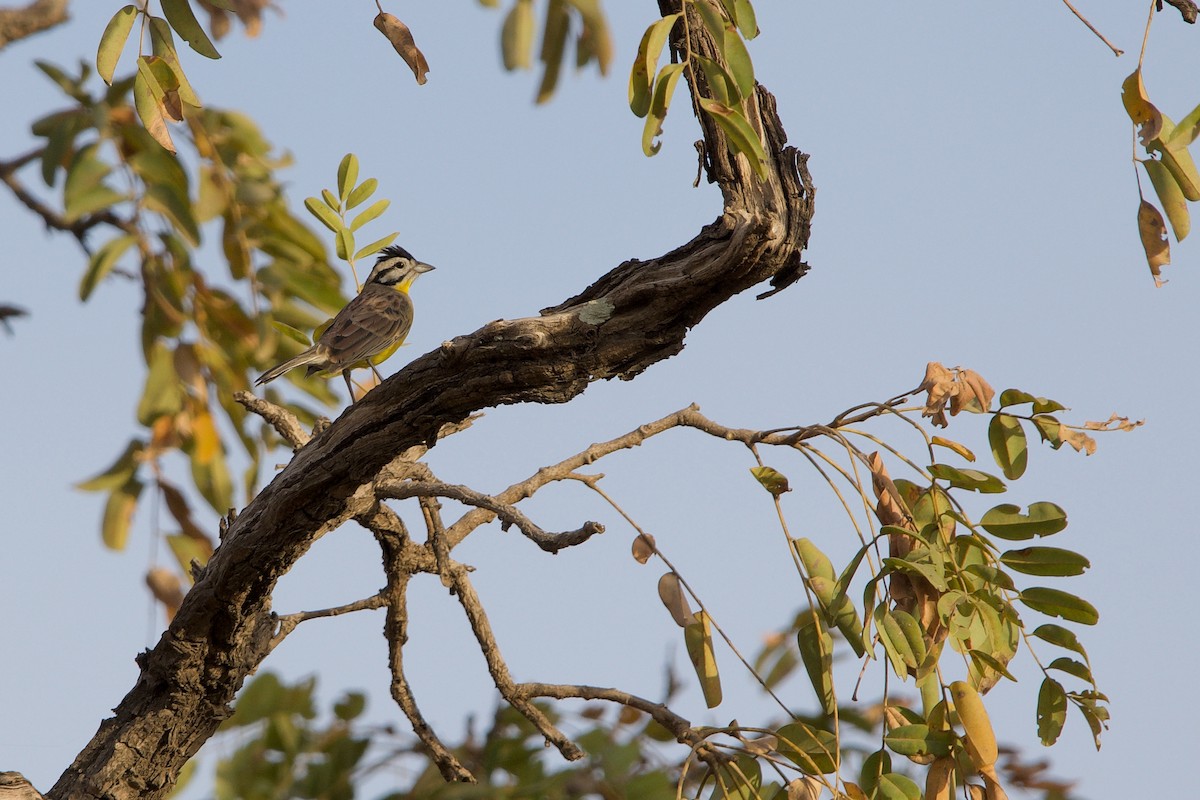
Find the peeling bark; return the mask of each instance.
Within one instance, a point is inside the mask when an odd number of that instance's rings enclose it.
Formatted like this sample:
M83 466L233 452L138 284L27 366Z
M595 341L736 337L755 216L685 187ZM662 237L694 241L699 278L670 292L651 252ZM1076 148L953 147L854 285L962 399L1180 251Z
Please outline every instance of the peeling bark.
M764 135L769 177L760 182L743 158L730 156L721 131L703 118L705 163L709 180L718 184L724 197L724 212L691 241L658 258L626 261L573 297L533 317L492 322L417 359L345 411L339 419L301 448L288 466L228 526L220 546L156 646L138 657L141 677L47 796L54 798L161 798L173 785L179 771L228 716L235 693L269 651L277 620L271 612L271 594L277 582L322 534L373 510L372 480L406 447L434 444L440 428L488 407L524 402L559 403L571 400L597 379L629 379L683 349L686 333L714 308L742 291L768 280L779 290L800 278L807 268L800 259L809 235L814 193L802 154L788 145L771 93L758 86L752 120ZM716 50L697 21L691 33L693 47L710 56ZM693 96L705 87L689 85Z

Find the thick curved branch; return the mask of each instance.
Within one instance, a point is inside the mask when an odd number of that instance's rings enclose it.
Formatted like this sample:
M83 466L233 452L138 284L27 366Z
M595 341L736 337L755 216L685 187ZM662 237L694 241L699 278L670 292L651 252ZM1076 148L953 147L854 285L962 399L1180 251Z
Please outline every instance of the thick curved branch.
M67 10L68 0L34 0L26 6L19 8L0 8L0 50L11 43L64 23L69 17Z
M417 359L346 410L329 428L317 434L230 524L220 546L158 644L138 661L143 669L137 682L50 793L53 798L160 798L168 792L183 765L215 731L244 680L266 656L274 630L270 596L276 583L320 536L348 520L371 514L376 503L373 486L381 471L409 447L433 445L444 425L458 423L486 407L527 402L568 402L598 379L631 379L654 364L682 351L687 331L732 296L771 279L778 288L803 275L802 249L807 245L813 209L813 192L802 155L788 145L770 93L758 86L751 121L764 135L767 177L760 182L741 156L730 156L722 133L702 118L709 178L722 188L724 212L691 241L659 257L625 262L573 297L533 317L492 322ZM695 25L690 38L702 53L718 54L702 25Z

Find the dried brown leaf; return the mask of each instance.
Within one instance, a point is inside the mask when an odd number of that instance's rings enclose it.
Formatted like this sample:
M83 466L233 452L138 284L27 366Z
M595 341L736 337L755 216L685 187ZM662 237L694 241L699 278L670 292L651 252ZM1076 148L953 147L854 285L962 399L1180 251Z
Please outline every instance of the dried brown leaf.
M822 791L822 783L815 776L806 776L792 780L787 784L786 791L787 800L818 800Z
M632 545L632 554L635 560L641 564L645 564L656 551L656 547L654 537L648 534L640 534L634 538Z
M400 20L390 13L381 12L374 18L374 26L387 37L396 51L412 70L418 84L423 86L427 81L426 75L430 69L425 57L416 45L410 29Z
M946 404L958 390L953 372L945 367L939 362L928 362L926 369L925 377L917 391L928 391L926 406L921 416L932 418L932 424L937 427L947 427L945 412Z
M872 486L877 502L877 515L883 525L905 526L910 516L895 485L891 479L879 453L875 452L867 456L867 463L872 475Z
M959 390L952 398L950 403L951 415L956 415L960 411L965 410L980 413L987 411L995 394L994 389L977 373L969 369L957 370L957 383Z
M154 597L163 604L166 610L168 621L172 619L182 603L184 594L179 577L173 572L163 567L152 567L146 575L146 582Z
M268 7L272 6L271 0L228 0L227 4L245 28L247 36L254 38L261 32L262 24L262 13ZM206 0L198 0L199 4L210 16L209 29L214 39L220 40L229 32L231 25L229 19L229 12L221 8L216 7Z
M1129 417L1116 415L1118 414L1113 413L1108 420L1102 422L1092 421L1085 422L1083 427L1090 430L1105 431L1121 430L1122 431L1130 431L1145 424L1145 420L1131 421Z
M1060 428L1059 435L1062 441L1068 444L1076 450L1090 456L1095 452L1097 445L1094 439L1081 431L1069 428L1065 425Z
M1161 267L1170 264L1170 251L1165 222L1161 213L1154 205L1143 199L1140 203L1137 216L1139 233L1146 255L1147 262L1157 287L1161 287L1167 280L1161 278Z
M692 621L693 615L677 575L671 571L661 577L658 583L658 591L660 598L670 613L677 625L684 629Z

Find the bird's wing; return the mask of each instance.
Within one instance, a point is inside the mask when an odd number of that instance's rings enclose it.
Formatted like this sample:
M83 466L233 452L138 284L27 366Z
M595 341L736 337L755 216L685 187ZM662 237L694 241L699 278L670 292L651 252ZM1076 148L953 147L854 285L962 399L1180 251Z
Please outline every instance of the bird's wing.
M413 305L407 294L388 287L368 285L336 317L318 341L330 355L330 368L344 368L375 355L406 336L411 327L413 318Z

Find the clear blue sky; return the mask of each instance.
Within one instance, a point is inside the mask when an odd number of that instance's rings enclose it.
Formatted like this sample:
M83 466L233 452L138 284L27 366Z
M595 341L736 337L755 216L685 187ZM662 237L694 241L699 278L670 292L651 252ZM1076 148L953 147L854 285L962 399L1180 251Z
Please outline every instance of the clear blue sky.
M566 455L696 401L714 419L733 426L771 427L824 421L845 407L915 387L928 360L973 367L999 389L1013 385L1066 402L1076 419L1106 419L1112 411L1148 420L1136 433L1104 436L1093 458L1038 448L1011 501L1056 500L1068 510L1072 526L1053 543L1086 552L1094 567L1064 585L1100 608L1100 628L1081 632L1114 718L1098 756L1079 716L1071 716L1060 745L1042 754L1032 713L1039 675L1027 656L1015 662L1020 684L997 686L994 718L1001 740L1047 757L1089 797L1146 795L1165 779L1159 766L1193 758L1192 665L1199 655L1180 599L1198 554L1187 485L1195 446L1196 245L1177 246L1167 288L1154 289L1135 232L1136 191L1119 83L1134 69L1147 4L1094 0L1079 7L1129 55L1117 60L1059 4L836 4L759 2L763 35L751 45L759 79L774 92L792 143L808 154L819 194L807 278L769 301L738 296L694 329L684 352L632 382L601 383L565 407L495 409L469 433L441 444L428 459L443 479L492 492ZM687 240L721 209L716 188L694 189L696 125L679 106L668 120L662 153L646 160L625 101L625 72L655 3L608 3L618 54L613 76L569 75L549 107L531 106L537 75L501 73L496 41L502 14L465 3L392 7L410 25L432 68L421 88L371 25L373 2L286 3L255 41L231 35L218 63L185 56L189 75L206 103L251 112L270 139L297 159L285 176L295 202L331 184L339 158L353 150L394 203L387 222L418 257L439 266L414 289L418 312L410 344L387 368L493 319L536 314L626 258L652 258ZM161 621L141 583L153 552L150 507L142 509L127 553L104 551L97 535L102 499L70 488L108 463L129 438L142 379L135 286L113 279L84 306L76 300L82 260L77 250L0 192L0 233L6 249L0 297L32 312L0 346L8 377L0 391L4 556L0 561L0 769L18 769L47 790L136 679L134 654L156 641ZM554 558L496 527L480 530L458 553L469 564L517 679L614 685L656 698L664 659L683 655L679 634L655 596L659 571L628 558L630 533L617 517L576 487L549 489L526 508L547 530L601 519L606 535ZM678 431L600 465L607 487L656 539L748 652L802 601L767 500L745 471L753 463L741 448ZM452 599L431 579L414 591L410 675L425 715L452 739L468 714L489 715L495 692ZM349 687L370 689L372 720L400 720L389 700L380 614L305 624L265 664L290 678L318 673L325 699ZM118 3L73 3L73 23L0 52L0 158L34 146L27 122L61 105L59 94L30 61L92 59L99 33ZM337 605L371 594L383 583L370 535L350 527L320 541L275 594L279 613ZM1200 34L1169 8L1155 24L1146 74L1151 96L1175 119L1200 102ZM784 502L793 529L844 560L854 543L833 499L792 455L768 457L798 487ZM693 691L679 706L694 722L720 723L768 712L726 651L719 650L728 699L711 713ZM947 434L986 452L979 420L958 420ZM799 679L784 685L796 705L807 703L811 689Z

